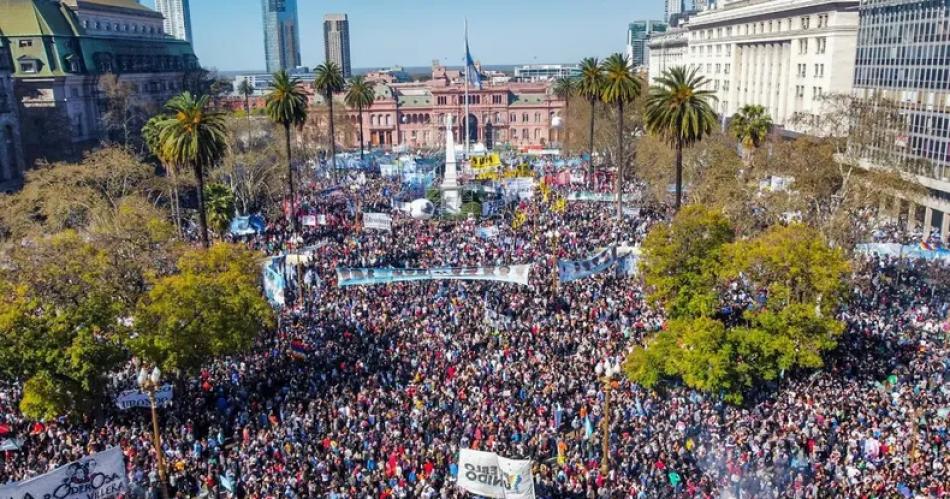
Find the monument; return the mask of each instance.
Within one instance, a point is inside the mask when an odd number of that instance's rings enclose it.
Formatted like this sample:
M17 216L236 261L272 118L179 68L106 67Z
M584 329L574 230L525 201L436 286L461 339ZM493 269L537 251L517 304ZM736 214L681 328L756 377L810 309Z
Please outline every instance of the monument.
M461 212L461 198L458 183L455 146L452 126L454 117L450 114L446 116L446 129L445 133L446 139L446 161L443 180L441 187L444 209L449 213L453 214Z

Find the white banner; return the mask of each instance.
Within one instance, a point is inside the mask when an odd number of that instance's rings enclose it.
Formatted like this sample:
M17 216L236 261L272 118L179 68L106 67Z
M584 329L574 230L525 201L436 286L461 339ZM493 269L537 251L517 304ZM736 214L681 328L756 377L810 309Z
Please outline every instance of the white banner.
M367 285L409 281L436 280L471 280L507 282L528 285L529 274L532 264L505 265L478 267L445 267L425 269L373 268L337 268L338 286Z
M363 223L365 228L370 229L374 229L386 231L391 231L392 218L389 215L381 213L369 213L363 212Z
M118 408L123 410L136 407L150 407L150 403L148 394L135 389L122 392L117 396L115 401ZM173 389L172 385L163 385L155 391L156 406L161 407L171 402L173 397Z
M317 225L317 217L314 215L305 215L301 217L301 223L305 226L312 227Z
M494 453L462 448L460 452L459 461L458 486L471 493L487 497L502 499L531 499L535 498L533 478L530 460L513 460L504 458Z
M2 486L0 486L0 498L7 499L51 498L60 499L109 499L128 494L129 490L122 453L120 447L114 447L107 450L65 465L43 475L27 480Z

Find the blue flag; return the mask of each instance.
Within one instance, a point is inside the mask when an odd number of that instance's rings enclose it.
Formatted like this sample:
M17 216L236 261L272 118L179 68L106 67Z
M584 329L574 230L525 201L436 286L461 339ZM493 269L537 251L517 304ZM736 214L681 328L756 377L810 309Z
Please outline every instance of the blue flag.
M465 73L466 71L466 79L469 85L481 90L482 88L480 76L475 66L474 61L470 53L467 34L467 24L466 22L465 37L466 65Z

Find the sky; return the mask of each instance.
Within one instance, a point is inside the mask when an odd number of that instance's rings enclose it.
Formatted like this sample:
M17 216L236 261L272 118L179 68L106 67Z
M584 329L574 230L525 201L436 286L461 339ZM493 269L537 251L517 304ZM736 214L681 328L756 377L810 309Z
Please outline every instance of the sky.
M624 50L627 24L636 19L663 19L663 0L481 0L469 2L458 0L298 0L298 7L303 65L312 67L324 62L322 20L325 13L344 13L349 15L352 67L357 68L388 67L395 64L406 66L429 66L434 58L447 65L460 65L464 54L464 18L468 18L470 47L474 58L486 65L575 62L588 55L601 57ZM264 69L261 0L190 0L195 53L204 67L225 71ZM154 6L154 0L141 0L145 5Z

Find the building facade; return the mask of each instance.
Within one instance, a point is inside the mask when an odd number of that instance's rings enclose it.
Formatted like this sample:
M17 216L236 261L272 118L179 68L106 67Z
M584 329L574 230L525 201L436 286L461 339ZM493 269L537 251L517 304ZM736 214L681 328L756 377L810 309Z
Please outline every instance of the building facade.
M177 39L191 43L193 41L191 24L189 0L155 0L156 9L164 16L164 29L165 33Z
M544 64L535 64L533 65L524 65L519 67L515 67L513 71L515 81L524 82L535 82L555 80L562 77L572 78L580 75L580 67L576 65Z
M821 97L827 93L849 94L852 88L858 24L858 0L722 0L690 18L685 27L688 34L686 62L708 80L717 98L716 111L725 116L732 116L744 105L755 104L764 106L776 125L793 130L791 117L814 115L822 112Z
M673 67L687 65L688 33L684 28L673 28L668 31L654 35L648 41L648 69L649 81L653 82L668 69Z
M22 154L18 115L13 85L13 64L10 52L6 46L0 40L0 192L16 188L22 181L24 163Z
M0 40L9 49L13 64L14 88L24 155L28 163L39 157L55 159L74 155L83 148L102 139L105 132L102 121L104 102L103 76L115 75L118 81L129 86L137 104L158 106L182 90L187 73L200 68L189 43L169 37L164 32L162 15L131 0L0 0Z
M635 68L647 66L649 62L649 55L648 40L653 36L667 32L668 27L667 23L661 21L651 20L643 20L630 23L628 27L626 50L628 60L631 61L631 65Z
M290 70L301 65L299 34L299 25L296 0L262 0L263 21L266 67L268 73L272 73L282 70Z
M669 23L671 19L674 15L682 13L686 10L686 0L665 0L665 14L664 21Z
M352 72L350 55L349 32L349 28L348 19L346 14L329 14L324 17L325 60L334 62L342 69L344 78L351 78Z
M856 64L854 76L854 96L871 104L885 100L895 106L900 117L892 129L879 134L868 143L852 141L853 152L869 167L896 167L927 189L927 194L910 199L894 199L888 209L905 220L912 229L922 229L926 236L934 229L939 229L941 239L946 243L950 234L950 0L861 0ZM859 115L859 126L870 126L874 123L862 123Z

